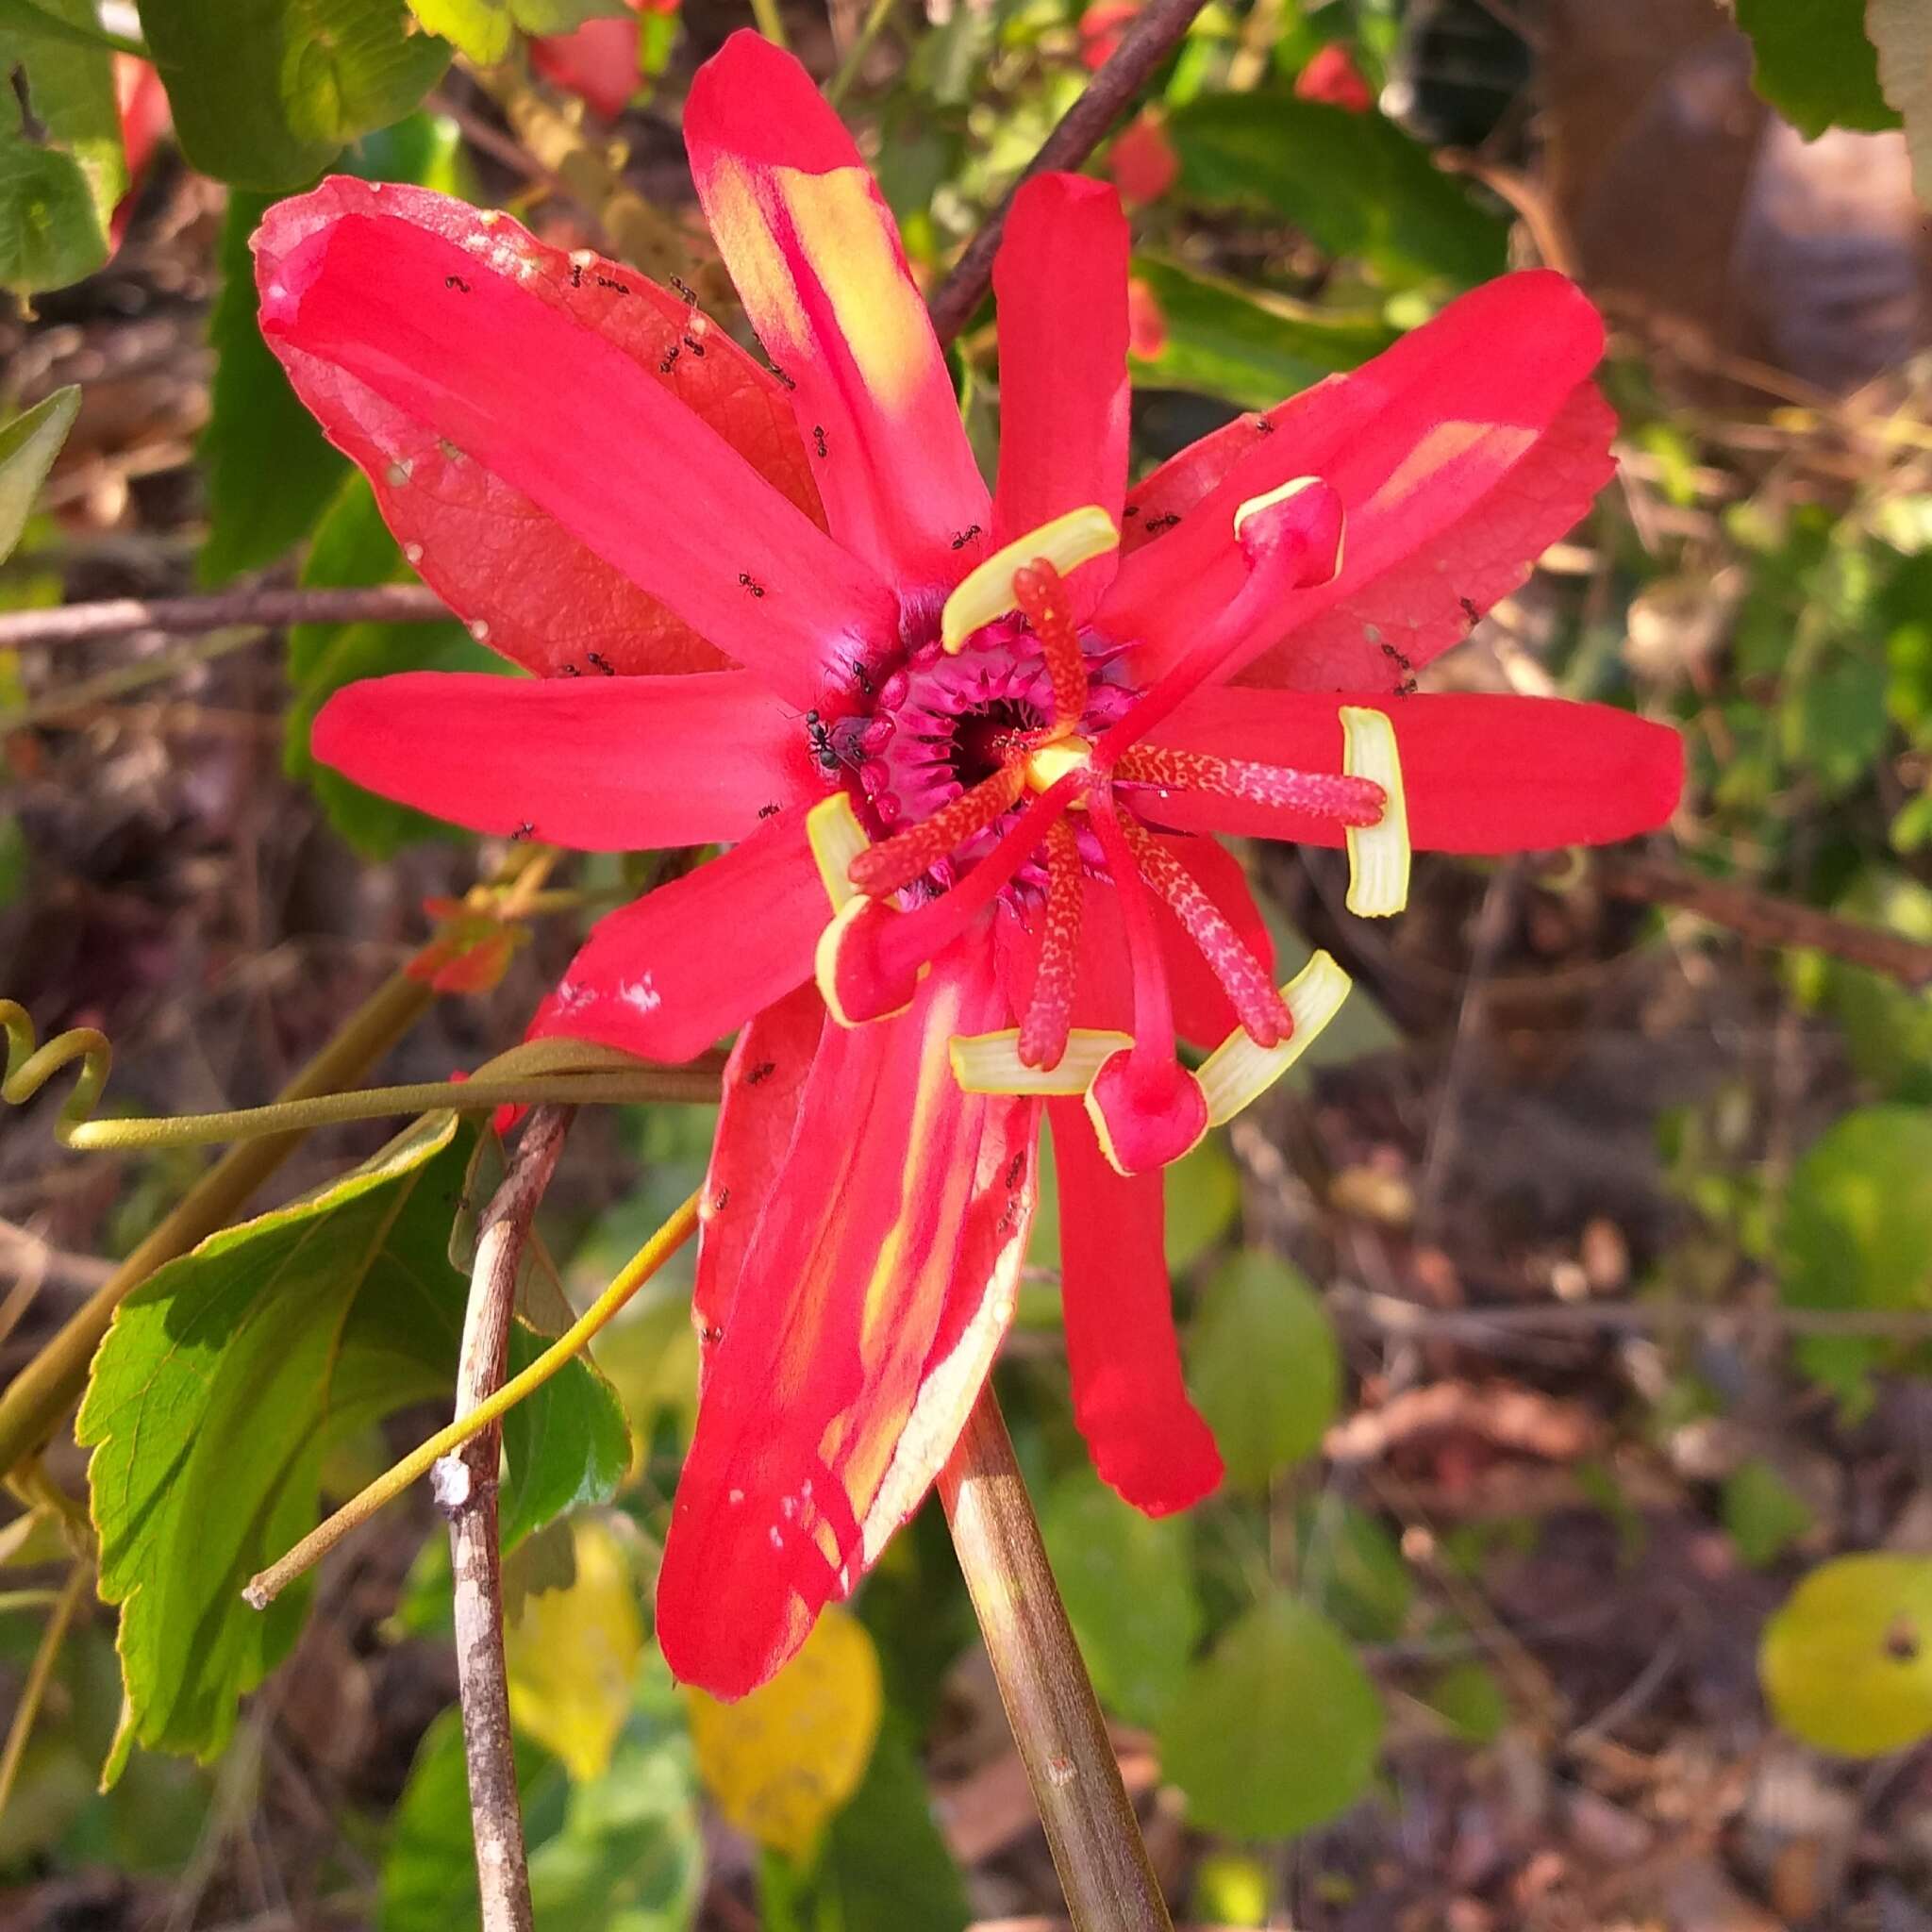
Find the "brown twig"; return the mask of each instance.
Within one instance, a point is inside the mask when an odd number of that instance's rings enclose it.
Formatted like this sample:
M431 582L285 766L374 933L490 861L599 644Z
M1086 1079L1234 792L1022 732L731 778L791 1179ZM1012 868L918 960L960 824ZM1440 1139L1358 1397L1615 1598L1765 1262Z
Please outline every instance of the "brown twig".
M987 1383L938 1482L957 1551L1076 1932L1173 1932L1105 1724L1069 1624L991 1381Z
M532 1912L512 1744L504 1641L497 1481L501 1424L493 1424L433 1467L434 1496L450 1522L456 1647L472 1821L481 1904L481 1932L532 1932ZM557 1164L572 1114L568 1108L543 1107L534 1109L518 1141L508 1174L481 1217L458 1371L455 1414L459 1421L502 1383L520 1269L536 1210Z
M1896 932L1851 921L1729 881L1714 879L1642 855L1613 852L1595 855L1590 874L1599 889L1617 897L1683 908L1756 943L1814 949L1897 980L1915 991L1932 984L1932 946Z
M426 586L414 583L347 589L252 589L204 595L157 599L120 598L0 614L0 650L38 644L74 642L142 631L194 635L242 625L275 626L297 623L427 622L450 617L446 603Z
M990 289L993 264L1014 192L1026 179L1044 170L1079 169L1158 66L1183 37L1206 0L1149 0L1133 21L1116 49L1039 149L1005 198L982 225L927 306L941 342L950 342L962 329Z

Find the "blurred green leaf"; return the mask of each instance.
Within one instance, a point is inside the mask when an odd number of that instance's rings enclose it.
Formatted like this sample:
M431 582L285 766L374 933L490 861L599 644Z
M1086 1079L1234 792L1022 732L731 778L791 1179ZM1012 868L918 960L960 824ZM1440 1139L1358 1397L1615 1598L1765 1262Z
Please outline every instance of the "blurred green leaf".
M143 0L141 19L172 106L176 134L190 161L203 172L240 187L271 190L298 189L327 166L345 144L412 111L441 76L451 56L449 42L413 28L403 0Z
M694 1919L702 1883L703 1850L696 1780L679 1699L658 1652L649 1650L608 1772L594 1780L570 1786L559 1828L530 1854L529 1870L535 1923L566 1932L683 1932Z
M1379 1697L1343 1638L1326 1620L1291 1596L1277 1593L1246 1613L1193 1670L1160 1730L1160 1757L1164 1774L1185 1791L1190 1818L1199 1824L1245 1840L1290 1836L1340 1815L1367 1790L1376 1762L1384 1719Z
M1817 1749L1852 1757L1874 1757L1914 1744L1932 1732L1932 1558L1883 1552L1840 1557L1808 1574L1765 1626L1758 1656L1759 1674L1776 1721Z
M297 397L260 333L250 238L275 195L236 190L229 195L219 249L220 290L208 321L209 342L217 358L208 422L197 451L208 478L208 535L196 564L200 580L212 586L275 562L311 531L341 486L349 460L326 442L314 420ZM455 123L442 116L416 114L358 142L340 162L341 170L370 179L407 181L454 193L460 188L460 136Z
M1751 40L1755 59L1753 84L1758 93L1811 139L1834 125L1869 130L1898 126L1899 114L1887 101L1880 85L1877 52L1865 31L1866 0L1735 0L1738 24Z
M963 1932L972 1915L961 1875L934 1822L924 1773L898 1723L889 1716L861 1785L832 1821L814 1859L804 1868L769 1850L760 1858L758 1897L765 1932Z
M1885 666L1857 658L1840 657L1799 678L1785 695L1781 719L1786 758L1812 773L1826 799L1840 798L1867 779L1884 745L1889 729L1886 705L1889 680Z
M1479 1661L1473 1659L1452 1665L1437 1674L1423 1690L1423 1701L1467 1741L1480 1746L1494 1741L1507 1724L1509 1712L1507 1697L1493 1671Z
M1722 1518L1746 1564L1761 1568L1773 1562L1810 1527L1815 1518L1809 1507L1772 1463L1760 1457L1745 1461L1726 1478L1722 1491Z
M471 836L413 809L380 798L314 760L308 738L316 715L334 691L359 679L408 670L439 670L515 674L507 661L476 643L459 622L411 624L301 625L290 630L289 674L293 694L284 720L284 771L312 789L338 832L366 858L385 858L406 844L427 838L460 839ZM305 587L365 586L406 580L410 573L380 516L373 491L360 472L349 472L321 524L300 576Z
M1932 1110L1890 1106L1859 1109L1843 1117L1807 1151L1793 1174L1787 1199L1782 1241L1782 1292L1787 1304L1806 1307L1865 1309L1921 1309L1932 1307ZM1856 1405L1865 1399L1867 1372L1891 1346L1881 1341L1844 1336L1808 1336L1797 1342L1797 1357L1807 1372Z
M1194 1917L1205 1924L1259 1928L1266 1924L1272 1889L1270 1873L1257 1858L1230 1853L1213 1853L1201 1859L1194 1871L1191 1890L1191 1902Z
M1164 1248L1170 1272L1183 1274L1222 1241L1234 1224L1240 1207L1241 1190L1240 1175L1223 1134L1211 1134L1187 1155L1163 1170L1165 1209ZM1056 1241L1053 1265L1058 1265L1058 1244Z
M1378 1520L1337 1494L1326 1493L1304 1499L1296 1514L1297 1575L1303 1595L1358 1641L1394 1641L1405 1630L1414 1590L1412 1575L1391 1534Z
M0 428L0 561L5 561L19 541L40 491L72 426L81 403L81 390L70 385L56 391Z
M1246 408L1265 409L1334 372L1353 369L1389 345L1395 333L1372 315L1332 313L1141 256L1131 270L1158 308L1162 328L1159 354L1133 359L1132 372L1137 384L1186 389L1224 398Z
M1214 1432L1231 1486L1263 1490L1273 1477L1318 1449L1340 1399L1341 1366L1333 1330L1319 1298L1299 1273L1269 1253L1250 1248L1234 1257L1210 1279L1191 1325L1186 1351L1188 1385Z
M1041 1508L1041 1527L1069 1615L1096 1690L1106 1707L1135 1724L1158 1724L1180 1687L1203 1626L1192 1576L1190 1524L1183 1516L1153 1520L1122 1501L1087 1468L1073 1470L1055 1483Z
M467 58L483 65L493 65L508 55L516 29L537 36L570 33L591 18L618 16L626 10L622 0L408 0L411 11L425 30L448 39Z
M381 1868L377 1932L442 1932L476 1920L479 1906L460 1711L453 1706L436 1717L420 1740L405 1787L391 1822L389 1840ZM513 1735L514 1762L528 1842L538 1844L558 1821L545 1813L558 1809L563 1779L558 1769L533 1742ZM553 1801L547 1807L539 1802L540 1789L547 1786Z
M313 1526L323 1459L330 1444L409 1403L447 1394L461 1325L463 1283L446 1262L448 1227L462 1188L468 1138L447 1113L418 1122L370 1161L306 1200L218 1233L155 1274L122 1305L95 1358L75 1433L95 1453L90 1465L104 1599L123 1605L120 1643L128 1708L107 1770L117 1776L133 1743L208 1757L232 1733L238 1701L289 1650L304 1615L308 1591L299 1582L262 1612L242 1601L242 1585ZM606 1490L623 1473L628 1447L615 1401L585 1364L575 1363L507 1420L506 1533L513 1536L557 1501ZM533 1338L519 1327L512 1341L513 1368L535 1354Z
M1362 260L1392 288L1440 278L1465 286L1501 273L1507 265L1507 223L1476 202L1466 184L1439 171L1424 151L1381 115L1364 115L1272 92L1206 95L1173 112L1167 131L1183 163L1182 189L1199 202L1257 208L1303 229L1327 255Z

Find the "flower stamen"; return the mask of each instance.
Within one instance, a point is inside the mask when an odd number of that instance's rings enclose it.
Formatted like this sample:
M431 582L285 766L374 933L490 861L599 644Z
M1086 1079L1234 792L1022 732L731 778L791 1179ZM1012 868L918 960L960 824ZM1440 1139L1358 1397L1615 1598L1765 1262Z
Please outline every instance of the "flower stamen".
M1292 1019L1292 1030L1272 1047L1258 1046L1246 1030L1237 1028L1203 1063L1197 1076L1206 1098L1210 1124L1223 1125L1249 1105L1291 1069L1332 1019L1348 993L1352 981L1325 951L1317 951L1303 971L1278 991Z
M925 820L866 849L852 858L846 872L852 885L872 898L879 898L910 884L955 852L962 842L994 824L1017 802L1026 788L1025 765L1014 760L1005 763L990 776L950 800Z
M1118 547L1121 538L1112 518L1098 505L1090 505L1068 512L1008 543L980 563L958 584L947 599L941 614L941 640L945 653L956 656L977 630L1018 608L1013 582L1016 572L1042 561L1062 575Z
M1132 1047L1131 1035L1110 1030L1076 1029L1068 1034L1055 1061L1045 1066L1026 1059L1023 1031L1009 1029L980 1036L954 1036L948 1046L955 1080L963 1092L1078 1096L1085 1092L1105 1060Z
M1012 588L1017 606L1029 622L1049 675L1054 707L1051 724L1043 741L1051 743L1076 731L1087 706L1088 669L1073 617L1065 581L1048 558L1039 558L1013 575Z
M1388 796L1381 786L1363 776L1302 771L1182 749L1140 744L1124 753L1114 770L1117 780L1174 791L1198 791L1305 813L1348 825L1372 826L1381 822Z
M1078 974L1083 892L1082 869L1077 839L1070 824L1062 818L1052 825L1046 841L1047 888L1038 967L1024 1020L1018 1036L1018 1058L1028 1067L1050 1071L1059 1066L1067 1049ZM1087 1081L1074 1090L1083 1091Z

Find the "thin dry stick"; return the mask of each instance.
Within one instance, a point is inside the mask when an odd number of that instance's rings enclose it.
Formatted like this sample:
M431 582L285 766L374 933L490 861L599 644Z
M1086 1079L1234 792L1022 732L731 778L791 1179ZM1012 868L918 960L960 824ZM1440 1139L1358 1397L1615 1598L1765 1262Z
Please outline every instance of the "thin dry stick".
M456 1651L483 1932L531 1932L532 1913L510 1727L504 1637L497 1474L502 1424L495 1422L434 1467L433 1492L450 1522ZM543 1106L531 1112L507 1174L481 1218L458 1364L454 1415L458 1422L496 1391L503 1379L521 1263L537 1208L555 1170L572 1115L569 1108Z
M1020 179L974 236L927 306L940 341L948 343L964 326L991 288L992 267L1015 191L1023 182L1041 171L1078 169L1155 70L1183 37L1206 0L1149 0L1133 21L1117 48L1029 161Z
M1758 944L1811 948L1895 979L1914 990L1932 985L1932 945L1907 938L1905 934L1847 920L1732 882L1707 877L1660 860L1637 854L1605 853L1594 856L1591 876L1602 891L1622 898L1682 907Z
M55 1605L33 1660L0 1756L0 1813L4 1813L34 1724L68 1627L79 1607L92 1572L90 1562L76 1561Z
M448 606L425 585L411 583L351 589L252 589L204 595L157 599L120 598L0 614L0 649L37 644L71 642L143 631L191 635L246 625L276 626L298 623L425 622L450 617Z
M1172 1932L1172 1924L1103 1718L1067 1618L991 1381L985 1386L939 1483L960 1563L1066 1898L1074 1932Z

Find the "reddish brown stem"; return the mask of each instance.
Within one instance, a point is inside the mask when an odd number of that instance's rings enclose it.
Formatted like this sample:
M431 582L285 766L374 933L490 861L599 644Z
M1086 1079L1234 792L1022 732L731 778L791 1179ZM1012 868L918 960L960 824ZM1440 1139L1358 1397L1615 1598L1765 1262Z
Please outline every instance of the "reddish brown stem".
M142 631L194 635L245 625L277 626L296 623L426 622L451 616L444 601L425 585L410 583L351 589L252 589L204 595L157 599L120 598L0 614L0 650L33 644L67 643Z

